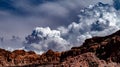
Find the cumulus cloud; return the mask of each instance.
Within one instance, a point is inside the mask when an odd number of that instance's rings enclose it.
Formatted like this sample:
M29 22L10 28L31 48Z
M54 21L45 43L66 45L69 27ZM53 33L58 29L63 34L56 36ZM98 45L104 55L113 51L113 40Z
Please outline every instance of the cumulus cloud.
M120 26L119 13L113 6L108 4L104 4L100 2L95 5L91 5L88 7L81 10L78 16L79 17L79 21L78 22L74 22L70 24L66 27L62 26L58 27L56 30L52 30L48 27L38 27L33 30L32 34L27 36L26 39L25 46L26 44L25 49L30 50L39 51L37 52L41 51L43 52L49 49L52 49L56 51L60 51L67 50L74 46L79 46L83 43L85 39L90 38L94 36L104 36L109 35L118 30L119 30Z
M75 15L78 15L80 13L80 9L81 9L91 4L94 4L100 1L104 3L110 3L113 1L111 0L78 0L45 0L0 0L0 36L3 37L4 37L4 42L7 42L5 43L0 43L1 46L0 47L3 48L2 46L3 46L7 49L15 49L23 46L24 47L22 44L22 41L24 41L24 38L30 33L33 28L38 26L43 27L49 26L51 29L49 30L55 29L58 31L60 31L60 41L57 43L60 44L62 43L58 43L61 42L65 41L65 43L68 42L66 39L68 35L67 34L69 31L67 26L73 22L74 20L76 23L80 23L78 22L78 17ZM16 42L17 41L11 41L11 36L14 36L12 35L19 36L21 39ZM59 30L56 29L58 26L66 26L64 27L59 27ZM54 40L49 40L52 41L54 43L56 43L58 41ZM40 45L36 44L37 45L33 47L35 47ZM80 37L78 37L79 39L77 40L80 40ZM68 37L71 38L72 40L72 37ZM65 46L62 46L60 47L64 47ZM43 48L41 47L40 47L38 48ZM82 37L84 37L83 35ZM48 43L50 43L49 41ZM67 48L63 48L65 49Z
M61 35L60 31L56 30L52 30L48 27L44 28L40 27L37 27L37 29L36 27L34 31L33 29L33 33L27 37L26 36L27 43L26 41L27 45L26 43L25 46L26 44L25 49L28 49L37 50L41 52L46 51L49 49L58 50L59 51L63 51L67 49L68 43L68 42L61 37ZM31 44L33 45L28 45Z
M75 15L78 15L80 9L84 7L90 5L88 4L93 4L99 1L99 0L93 1L95 0L83 0L85 1L81 0L73 0L75 1L71 0L1 0L0 3L0 28L1 32L0 34L4 36L8 36L7 33L9 33L9 36L16 34L17 34L22 37L23 37L34 28L34 27L39 26L45 27L48 26L52 28L57 28L59 26L66 26L72 22L77 20L78 17ZM100 0L102 2L107 3L111 3L111 0L108 1L104 0ZM4 35L5 34L7 35Z

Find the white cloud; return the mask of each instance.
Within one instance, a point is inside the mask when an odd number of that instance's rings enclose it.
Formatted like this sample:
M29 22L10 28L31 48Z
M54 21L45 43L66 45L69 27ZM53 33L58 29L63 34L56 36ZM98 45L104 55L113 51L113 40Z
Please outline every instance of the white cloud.
M58 0L54 2L45 2L41 4L36 5L32 5L31 2L33 1L27 0L9 0L11 1L10 3L6 1L4 1L8 3L16 9L14 10L0 10L0 28L1 32L0 34L4 36L9 36L17 34L17 35L22 37L22 38L30 32L31 30L32 29L37 26L41 26L45 27L48 26L52 28L57 28L57 27L62 25L66 26L72 22L72 21L76 20L77 16L76 16L79 12L80 9L84 7L89 5L90 4L94 4L98 2L99 1L101 1L105 3L111 3L111 0L107 1L109 0L88 0L90 1L86 0L73 0L75 1L71 0ZM23 14L19 14L19 10L21 12L23 12ZM7 5L5 6L6 8L7 6ZM9 33L9 35L6 34ZM4 8L4 6L2 7ZM4 35L5 34L7 35Z
M36 6L34 4L34 6L29 3L29 0L13 0L14 2L12 5L19 10L24 12L26 13L24 17L24 15L17 15L8 11L4 12L1 9L0 14L0 31L1 29L0 35L2 32L3 36L6 36L16 35L21 37L24 38L24 36L28 35L33 27L41 26L35 29L36 32L38 32L37 35L38 35L37 38L34 36L30 36L30 39L27 41L31 41L32 38L33 42L30 44L21 45L22 42L21 41L16 43L16 42L11 41L7 40L9 41L4 44L9 44L4 46L14 49L16 49L12 46L16 46L16 48L21 47L19 48L24 47L23 49L32 50L37 51L41 53L49 49L52 49L56 51L61 51L70 49L73 46L78 46L83 43L85 39L90 38L93 36L99 36L99 35L103 36L108 35L114 32L119 29L120 25L119 26L118 14L116 10L112 7L101 7L99 6L94 9L92 8L94 7L93 5L89 6L89 8L79 11L81 9L91 4L94 4L100 1L104 3L112 3L112 0L73 0L60 0L53 2L47 2L40 4ZM77 15L78 15L80 19L79 21L71 23L72 21L76 20ZM40 31L41 32L44 34L39 34ZM56 29L55 28L57 27L56 31L52 29ZM14 44L13 45L9 45L10 44ZM18 44L19 46L15 45ZM64 24L65 26L65 27L63 26ZM50 27L45 27L48 26ZM42 39L44 40L39 40Z
M29 43L24 45L28 45L24 47L28 50L30 49L31 50L37 50L38 52L41 51L47 51L48 49L52 49L56 51L56 50L60 51L67 50L66 46L67 47L68 46L68 42L61 37L61 35L60 31L56 30L52 30L48 27L45 28L39 27L35 28L35 29L31 35L30 35L25 39L27 39L27 43ZM30 44L32 45L29 45Z
M80 18L78 23L74 22L69 25L67 26L69 27L62 27L64 26L59 27L55 30L52 30L48 27L44 28L42 27L38 27L34 29L36 30L33 30L32 34L27 37L28 38L26 44L28 45L24 47L28 48L26 49L29 50L34 50L37 51L39 49L37 47L37 50L36 49L36 47L32 46L33 47L28 47L35 44L33 43L36 43L38 47L39 45L41 48L39 50L39 51L43 51L43 52L49 49L52 49L56 51L60 51L67 50L74 46L79 46L83 43L85 39L90 38L94 36L104 36L109 35L116 31L120 28L120 26L118 25L120 22L118 14L118 11L115 10L113 6L106 4L99 3L95 5L90 5L89 7L84 9L80 11L79 18ZM32 39L32 43L31 41ZM31 49L32 48L34 49Z

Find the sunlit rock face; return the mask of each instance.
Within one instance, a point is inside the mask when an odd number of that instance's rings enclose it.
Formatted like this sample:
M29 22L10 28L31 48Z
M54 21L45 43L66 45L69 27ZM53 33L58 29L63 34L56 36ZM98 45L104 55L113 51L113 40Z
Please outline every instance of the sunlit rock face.
M27 51L29 52L22 50L15 50L12 52L2 49L0 49L0 66L2 67L6 66L4 67L9 66L13 67L12 66L14 67L15 66L22 66L20 67L29 66L35 67L39 65L50 64L55 63L59 63L60 57L60 53L59 52L55 52L51 50L49 50L45 53L44 53L41 55L39 55L32 51Z

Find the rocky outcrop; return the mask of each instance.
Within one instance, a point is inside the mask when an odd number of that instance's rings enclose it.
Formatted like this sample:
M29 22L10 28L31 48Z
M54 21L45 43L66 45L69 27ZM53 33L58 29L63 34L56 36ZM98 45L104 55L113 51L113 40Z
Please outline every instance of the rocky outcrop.
M85 40L85 41L82 46L78 47L75 47L71 48L71 50L64 52L61 53L61 61L63 61L68 57L72 57L82 54L89 52L95 53L95 54L99 59L107 61L111 61L115 62L120 63L120 31L117 31L117 32L111 35L103 37L95 37Z
M59 52L55 52L51 50L49 50L45 53L44 53L41 55L39 60L41 61L39 62L45 65L50 64L55 64L59 63L61 54Z
M85 40L85 41L82 46L78 47L74 47L67 51L61 52L55 52L51 50L51 49L41 55L39 55L32 51L27 51L29 52L22 50L16 50L12 52L2 49L0 49L0 67L8 66L29 67L43 67L41 66L48 67L120 67L120 31L117 31L117 32L111 35L103 37L95 37Z
M53 50L47 50L49 51L41 55L39 55L32 51L29 51L27 52L23 50L16 50L12 52L4 50L5 49L0 49L0 67L5 66L21 66L28 65L29 67L29 65L33 67L35 66L36 67L37 64L37 66L40 65L51 64L55 63L59 63L60 57L60 53L56 52L51 51Z
M2 49L0 49L0 66L17 66L15 65L20 66L21 65L30 64L36 62L36 61L39 57L40 56L31 51L27 52L23 50L16 50L12 52L7 51Z
M107 63L105 60L101 60L97 57L96 56L94 53L90 52L86 53L70 58L69 58L60 64L59 67L119 67L120 65L116 63L112 62Z

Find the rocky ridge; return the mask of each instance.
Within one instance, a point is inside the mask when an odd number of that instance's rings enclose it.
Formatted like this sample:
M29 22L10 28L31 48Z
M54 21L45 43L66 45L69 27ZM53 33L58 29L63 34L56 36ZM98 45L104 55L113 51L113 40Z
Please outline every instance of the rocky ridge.
M49 50L41 55L39 55L32 51L27 51L29 52L22 50L16 50L12 52L2 49L0 49L0 66L4 67L5 66L12 67L16 66L21 67L52 67L119 67L120 65L120 31L118 31L108 36L102 37L95 37L85 40L85 41L82 46L78 47L74 47L67 51L61 52L55 52L51 50Z

